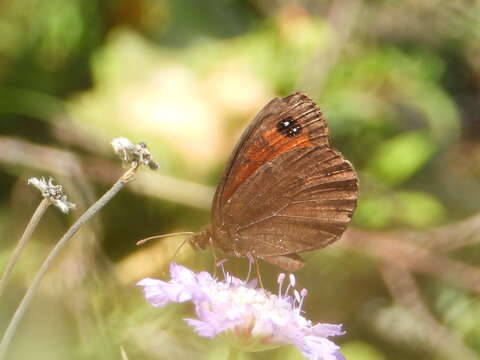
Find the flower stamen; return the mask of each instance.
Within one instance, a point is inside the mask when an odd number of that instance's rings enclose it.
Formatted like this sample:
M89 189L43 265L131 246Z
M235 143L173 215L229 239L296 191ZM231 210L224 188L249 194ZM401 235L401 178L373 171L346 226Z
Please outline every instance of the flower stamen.
M225 270L224 265L227 261L227 259L223 259L219 261L218 261L216 265L216 266L221 268L224 278L224 280L228 282L228 274Z
M278 297L281 298L282 296L282 286L286 276L284 273L280 273L277 279L277 283L279 284L279 288Z
M304 300L308 293L307 289L303 288L300 293L301 299L299 304L298 311L301 312L302 310L301 311L303 304Z
M296 282L295 276L292 274L290 274L289 277L290 281L290 285L291 284L293 288L295 288Z
M290 282L285 292L284 297L288 297L288 296L289 291L292 287L294 290L296 281L295 279L295 276L293 274L289 274L289 278Z
M297 301L300 305L301 298L299 292L295 289L293 293L294 295L294 306Z

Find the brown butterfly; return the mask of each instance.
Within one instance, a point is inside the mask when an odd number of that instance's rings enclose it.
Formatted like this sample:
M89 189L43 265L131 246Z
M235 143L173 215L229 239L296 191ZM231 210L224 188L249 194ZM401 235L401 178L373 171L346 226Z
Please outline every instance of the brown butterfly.
M193 236L190 241L193 246L203 249L209 244L227 254L260 258L289 271L299 270L305 263L298 253L322 248L339 239L349 223L357 203L358 191L358 177L352 166L338 151L331 147L327 124L318 106L304 93L296 93L284 98L275 98L265 106L246 129L231 156L213 200L211 216L211 225Z

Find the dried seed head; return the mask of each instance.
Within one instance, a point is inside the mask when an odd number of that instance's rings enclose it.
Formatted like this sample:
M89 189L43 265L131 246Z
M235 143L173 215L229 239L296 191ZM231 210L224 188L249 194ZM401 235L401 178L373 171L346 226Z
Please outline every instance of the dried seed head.
M32 185L38 189L39 189L43 197L48 199L51 203L60 209L63 213L68 213L70 209L75 209L75 204L68 201L66 195L63 194L63 185L53 185L53 179L49 177L48 181L44 178L39 179L34 177L27 180L27 184Z
M137 144L133 144L129 139L123 137L119 137L113 139L111 143L115 153L118 155L124 164L134 167L138 167L140 165L144 165L149 167L150 169L155 170L159 167L158 163L154 160L145 142L141 142Z

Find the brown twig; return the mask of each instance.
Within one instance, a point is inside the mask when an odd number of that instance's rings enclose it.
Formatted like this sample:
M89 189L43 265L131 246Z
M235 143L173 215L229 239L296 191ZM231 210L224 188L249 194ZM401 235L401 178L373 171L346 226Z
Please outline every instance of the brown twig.
M451 224L433 229L424 233L418 233L413 235L412 237L418 244L434 250L445 252L454 250L475 244L480 242L480 216L478 214L464 220Z
M108 161L102 161L92 158L82 159L70 152L47 146L34 144L20 139L4 136L0 136L0 162L17 166L19 165L69 178L83 171L88 177L107 184L112 183L123 171L122 167ZM169 176L151 172L138 173L135 181L129 189L137 193L201 209L209 209L214 190L206 186L174 178Z
M432 251L413 244L404 240L395 233L379 233L362 231L357 229L350 229L345 234L341 242L343 245L374 257L382 262L406 268L412 271L419 272L435 276L475 292L480 293L480 268L465 264L455 260L450 259L445 255L441 253L436 253Z
M426 328L426 334L421 342L428 344L431 350L438 354L445 359L450 359L457 358L473 360L477 358L476 354L462 342L462 340L455 334L451 332L439 322L438 322L428 309L422 298L414 278L408 270L391 264L383 264L380 268L384 281L395 300L415 317L421 323L420 325Z
M327 46L320 46L309 64L297 83L297 88L319 96L323 88L330 71L338 61L343 50L355 26L362 4L362 0L351 0L347 1L341 0L335 0L332 4L326 17L328 22L334 31L334 36L330 37L329 42Z

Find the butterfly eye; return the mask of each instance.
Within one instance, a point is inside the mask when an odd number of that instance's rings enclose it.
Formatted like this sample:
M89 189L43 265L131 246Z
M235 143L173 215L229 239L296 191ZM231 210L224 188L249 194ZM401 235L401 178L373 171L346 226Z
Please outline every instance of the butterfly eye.
M302 129L298 122L296 121L291 117L287 117L287 118L280 120L277 124L277 128L278 132L285 136L292 137L296 136L300 134Z

